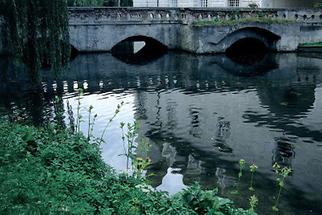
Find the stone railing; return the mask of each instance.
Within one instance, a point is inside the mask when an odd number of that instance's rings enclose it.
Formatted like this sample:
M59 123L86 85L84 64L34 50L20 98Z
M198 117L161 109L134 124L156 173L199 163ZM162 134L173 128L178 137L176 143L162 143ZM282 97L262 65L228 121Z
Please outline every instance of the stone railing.
M244 18L258 17L267 18L272 18L280 20L289 20L308 23L322 23L322 10L318 9L266 9L236 8L133 8L97 7L95 8L69 8L70 22L72 25L81 24L119 24L124 23L128 24L133 23L133 24L146 23L173 23L188 24L194 21L200 20L224 19L229 20L233 19L236 20Z
M273 18L281 20L289 20L307 23L322 23L322 9L265 9L259 8L255 9L247 8L167 8L138 8L130 7L126 8L108 7L69 7L70 25L97 24L106 24L137 23L135 24L144 23L173 23L188 24L196 20L227 19L225 20L255 17ZM0 16L0 25L3 25L3 20Z
M80 24L84 23L89 24L110 24L119 23L117 24L125 23L129 24L130 23L151 23L155 22L160 23L160 22L169 23L177 23L181 22L180 12L178 9L170 8L115 8L102 7L98 8L69 8L70 24Z

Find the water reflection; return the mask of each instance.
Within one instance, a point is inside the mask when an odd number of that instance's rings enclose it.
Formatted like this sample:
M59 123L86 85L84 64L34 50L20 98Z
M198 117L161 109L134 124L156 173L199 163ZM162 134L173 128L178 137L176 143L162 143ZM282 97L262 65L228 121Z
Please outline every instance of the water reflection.
M253 71L261 70L260 75L250 77L244 73L250 67L236 64L223 56L198 56L171 52L146 65L132 65L121 62L109 54L81 55L76 58L57 80L47 70L43 73L41 91L28 90L28 82L23 78L18 81L2 82L0 86L0 112L12 119L28 119L39 125L53 120L55 108L67 110L67 99L75 111L76 104L77 88L84 88L85 94L82 98L82 107L81 112L85 117L89 104L95 107L93 111L99 115L95 128L95 135L99 135L108 120L113 114L117 104L124 100L124 108L109 129L110 135L106 137L107 144L103 146L103 158L118 170L125 169L126 165L121 139L120 122L130 122L135 119L140 121L141 125L139 136L147 138L151 146L149 154L153 163L147 172L155 174L151 179L154 186L172 193L177 191L197 180L205 187L219 186L221 194L234 198L240 206L248 207L248 201L235 196L230 196L230 191L237 179L238 160L242 158L260 166L255 179L257 196L261 197L259 208L262 214L269 214L275 191L274 177L271 167L272 163L277 162L284 166L291 166L294 171L288 182L282 201L283 214L319 214L322 210L320 202L322 201L322 160L321 156L322 134L322 58L299 57L294 54L272 55L259 67L254 67ZM241 186L243 192L248 193L249 175L246 174ZM54 102L54 95L63 98L63 102L58 104ZM2 58L0 65L9 65ZM86 130L86 119L81 129Z

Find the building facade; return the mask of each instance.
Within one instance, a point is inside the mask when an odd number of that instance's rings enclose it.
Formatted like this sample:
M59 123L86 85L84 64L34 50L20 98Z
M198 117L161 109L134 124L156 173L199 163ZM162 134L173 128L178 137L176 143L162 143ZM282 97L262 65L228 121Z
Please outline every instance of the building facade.
M313 7L315 4L320 2L320 0L133 0L133 6L136 7L248 7L255 4L259 7L266 8L290 8L309 7Z

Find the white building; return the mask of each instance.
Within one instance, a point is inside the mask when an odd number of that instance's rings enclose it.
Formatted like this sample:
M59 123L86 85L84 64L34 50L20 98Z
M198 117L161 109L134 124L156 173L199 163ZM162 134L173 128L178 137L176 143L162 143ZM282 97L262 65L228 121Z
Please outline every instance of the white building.
M133 0L133 6L136 7L249 7L250 4L255 4L259 7L270 8L285 8L308 7L313 7L315 3L319 3L321 0Z

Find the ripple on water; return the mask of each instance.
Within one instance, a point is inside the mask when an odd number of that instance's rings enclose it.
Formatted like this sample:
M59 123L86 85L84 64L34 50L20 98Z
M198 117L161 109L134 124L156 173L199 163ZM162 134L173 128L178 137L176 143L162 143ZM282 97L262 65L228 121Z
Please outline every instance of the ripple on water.
M261 197L258 211L262 214L269 214L275 192L274 174L271 167L274 162L293 168L293 174L287 181L287 185L281 202L284 214L308 214L307 207L311 210L310 214L319 214L322 210L321 206L314 203L322 201L321 181L322 115L322 60L315 58L303 58L292 54L276 55L272 58L277 67L258 76L250 77L241 77L230 71L221 63L224 56L199 56L171 52L144 66L133 66L117 60L109 54L90 55L93 63L88 63L86 56L80 56L72 62L62 81L43 81L42 85L44 89L38 93L31 91L22 92L13 90L4 92L0 90L0 114L13 118L28 119L36 123L43 123L52 120L55 96L62 97L64 102L62 106L66 110L67 99L73 108L75 116L78 104L77 88L83 86L85 90L81 99L82 129L86 132L88 124L88 109L90 105L94 106L93 113L98 115L95 124L94 135L99 137L114 114L118 104L124 102L120 112L109 125L105 137L106 144L102 144L102 156L105 161L119 171L126 170L126 158L120 155L126 150L121 139L122 132L120 128L120 122L131 123L136 120L140 121L141 127L138 140L146 137L151 146L150 154L153 164L147 172L156 174L150 181L159 189L174 193L186 187L196 180L204 187L218 187L221 194L233 198L239 206L248 207L248 201L229 195L237 180L239 158L256 163L259 167L255 180L257 195ZM245 176L241 183L241 191L248 194L249 173L245 170Z

